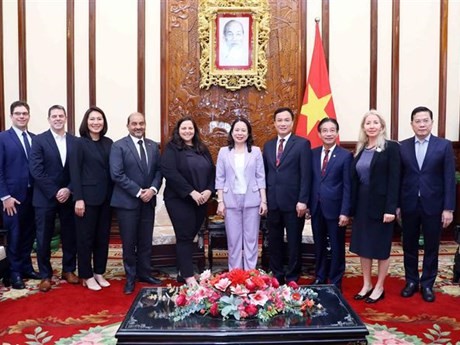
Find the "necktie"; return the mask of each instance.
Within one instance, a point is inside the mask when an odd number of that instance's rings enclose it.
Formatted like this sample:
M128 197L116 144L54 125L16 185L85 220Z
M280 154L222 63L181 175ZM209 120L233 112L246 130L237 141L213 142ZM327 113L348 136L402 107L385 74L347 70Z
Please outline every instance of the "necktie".
M278 149L277 151L276 162L276 166L279 166L281 157L282 157L283 151L284 149L283 144L285 140L286 139L282 138L279 141Z
M324 176L325 174L328 162L328 157L330 150L326 149L325 151L324 149L325 154L323 159L321 172L321 176Z
M422 141L417 141L418 145L417 143L416 157L419 168L420 170L422 167L425 156L425 152L424 147L426 141L424 140L420 140Z
M22 132L22 135L24 144L27 157L29 157L30 152L31 148L26 132L24 132L26 131Z
M146 174L148 170L147 162L147 159L142 140L139 140L138 142L140 150L140 154L142 169L143 169Z

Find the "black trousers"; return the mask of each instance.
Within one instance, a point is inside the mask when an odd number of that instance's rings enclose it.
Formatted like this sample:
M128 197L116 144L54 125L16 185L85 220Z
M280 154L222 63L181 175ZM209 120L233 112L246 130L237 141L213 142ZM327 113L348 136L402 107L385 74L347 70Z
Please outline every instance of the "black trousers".
M327 281L328 278L330 283L340 287L345 270L345 235L346 227L340 227L338 224L339 219L326 219L323 213L321 204L319 202L316 212L312 216L311 220L315 249L315 269L316 279L323 281ZM330 244L330 260L328 257L328 247Z
M137 208L133 209L128 209L118 208L116 209L122 242L123 256L123 260L125 272L128 279L134 280L136 276L140 278L144 278L150 276L151 272L151 263L152 243L154 219L155 215L154 208L151 203L144 203L139 199L139 204Z
M404 212L404 209L401 210L403 233L403 246L405 274L406 282L412 282L416 284L420 284L423 288L427 287L432 288L436 279L438 268L438 256L442 227L441 218L441 214L433 215L426 214L419 201L417 208L414 212ZM422 276L419 275L418 266L419 242L420 232L424 237L424 250L422 272Z
M267 217L267 225L269 233L268 239L269 241L269 257L270 269L276 278L281 281L297 281L300 276L301 263L300 260L300 254L303 227L305 223L305 217L297 217L297 211L285 212L278 210L269 210ZM288 259L287 272L285 272L283 263L284 253L284 232L286 228Z
M181 275L185 278L193 276L194 274L192 257L195 244L193 242L194 239L201 227L207 214L207 204L199 206L190 198L184 199L176 198L172 198L164 201L173 226L176 238L177 265Z
M91 278L95 274L103 274L106 269L108 254L109 241L111 225L111 210L109 200L100 205L89 205L85 204L85 212L83 217L75 216L77 240L78 260L78 267L79 277L85 279Z
M35 207L36 232L37 242L37 258L41 279L51 278L53 273L50 261L51 251L50 245L53 234L54 235L56 214L59 216L60 224L60 235L63 253L62 264L62 272L73 272L76 268L76 255L77 251L74 215L74 208L73 203L69 198L65 203L52 207Z

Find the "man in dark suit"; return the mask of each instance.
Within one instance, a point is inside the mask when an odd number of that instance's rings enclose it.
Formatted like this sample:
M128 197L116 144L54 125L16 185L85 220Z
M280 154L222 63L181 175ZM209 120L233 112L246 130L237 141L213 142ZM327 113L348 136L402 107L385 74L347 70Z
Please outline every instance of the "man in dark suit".
M401 292L402 297L411 297L420 287L423 299L428 302L433 302L435 298L433 287L437 274L438 266L438 254L441 230L449 225L453 219L453 211L455 207L455 168L454 155L451 142L431 134L433 119L432 111L425 107L417 107L411 113L411 126L416 135L401 142L402 180L400 202L400 214L402 219L404 260L406 285ZM421 278L418 269L418 252L420 231L424 237L424 249L423 268Z
M115 184L110 205L115 207L122 240L124 267L127 279L124 289L124 294L130 294L134 291L136 275L140 281L155 284L160 284L161 280L151 277L151 268L150 264L156 200L156 195L161 186L162 178L160 167L160 156L158 144L151 140L144 137L146 125L144 115L140 113L133 113L128 118L127 127L130 135L115 142L112 147L110 157L110 165L111 177Z
M312 150L312 181L310 201L309 205L312 223L313 236L315 245L315 271L316 277L313 284L324 284L328 281L341 289L341 284L345 269L345 232L351 205L351 181L350 168L352 160L351 152L335 144L339 133L339 125L336 120L326 117L320 121L317 127L323 145ZM328 257L328 249L330 245L330 261Z
M25 285L22 278L34 279L40 279L39 274L34 271L30 255L35 237L35 226L33 217L32 194L32 179L29 173L28 157L30 153L32 135L27 129L30 116L29 104L22 101L14 101L10 107L10 115L12 126L9 130L0 133L0 196L3 206L3 225L8 230L7 245L7 256L9 261L11 282L14 289L24 289Z
M310 141L292 134L292 130L294 122L294 114L290 108L278 108L274 114L274 125L278 134L277 138L272 139L264 145L263 154L266 175L268 210L267 223L269 234L269 244L270 266L271 271L281 284L285 282L295 281L299 278L301 266L300 253L302 234L310 191L311 175L311 156ZM284 270L283 263L284 229L286 229L288 260L287 272Z
M69 158L72 153L72 149L75 137L65 131L65 127L67 119L65 108L60 105L53 105L48 112L48 121L50 125L50 129L41 134L34 137L32 148L29 160L30 172L34 180L34 186L33 205L35 209L35 218L37 237L37 256L40 273L42 279L39 286L40 291L45 292L51 290L51 280L53 273L50 261L51 252L50 243L55 230L56 213L59 215L60 225L60 233L63 254L62 263L62 278L72 284L76 284L80 281L74 273L76 266L76 238L74 218L74 210L71 193L69 166Z

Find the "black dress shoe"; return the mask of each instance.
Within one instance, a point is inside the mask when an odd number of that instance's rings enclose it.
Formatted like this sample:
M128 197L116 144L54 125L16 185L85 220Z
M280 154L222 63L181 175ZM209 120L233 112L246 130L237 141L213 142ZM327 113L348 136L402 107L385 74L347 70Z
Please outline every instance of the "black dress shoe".
M308 284L311 285L319 285L327 283L324 280L316 279L315 280Z
M23 272L22 276L25 280L26 279L41 280L40 274L34 271L30 271L32 272L24 273Z
M9 277L3 277L3 283L4 287L10 287L11 285L11 281Z
M373 288L371 288L368 292L363 295L359 294L359 293L354 295L354 300L362 300L366 299L372 294L373 290Z
M21 278L22 277L16 276L18 277L13 277L11 280L11 285L13 289L25 289L25 285Z
M135 281L130 279L126 281L123 292L124 292L124 294L128 295L133 293L135 286Z
M414 293L418 291L418 286L416 283L412 282L408 282L404 288L401 292L401 296L406 298L414 295Z
M422 296L425 301L428 302L434 302L435 298L434 292L433 292L432 288L428 287L425 287L421 289Z
M153 284L157 285L162 284L162 281L159 279L152 277L149 276L145 277L139 277L139 281L142 282Z
M385 295L385 293L383 290L381 294L378 298L374 299L370 297L367 297L365 301L365 303L371 303L369 304L376 303L380 300L384 299Z

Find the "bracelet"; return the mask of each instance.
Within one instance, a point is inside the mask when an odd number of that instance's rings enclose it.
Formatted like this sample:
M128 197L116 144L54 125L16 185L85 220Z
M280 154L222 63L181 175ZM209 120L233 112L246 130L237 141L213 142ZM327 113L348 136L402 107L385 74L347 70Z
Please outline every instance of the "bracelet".
M216 200L218 203L222 203L224 201L222 199L218 199Z

